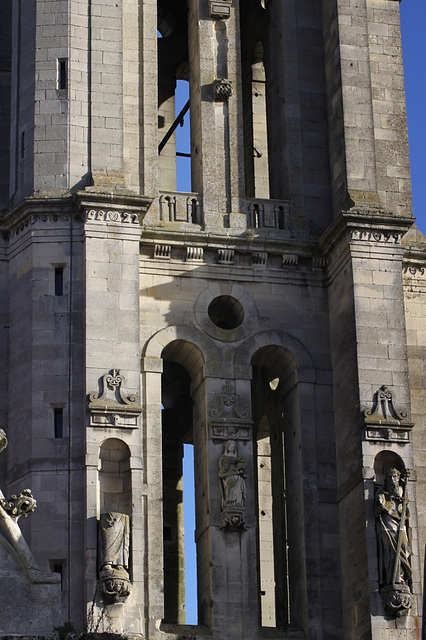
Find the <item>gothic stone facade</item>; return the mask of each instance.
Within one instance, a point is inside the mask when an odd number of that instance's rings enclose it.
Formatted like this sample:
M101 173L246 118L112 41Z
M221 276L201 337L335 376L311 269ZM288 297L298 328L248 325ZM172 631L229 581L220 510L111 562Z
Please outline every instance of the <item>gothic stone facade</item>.
M5 497L0 505L0 635L48 635L68 620L79 631L112 632L147 639L256 640L260 637L319 640L419 640L421 632L423 556L426 539L425 393L426 329L426 244L412 220L398 0L13 0L0 6L0 197L2 202L0 252L0 424L9 441L0 458L0 484ZM182 509L182 445L194 445L198 624L186 626ZM176 191L175 81L189 82L191 192ZM31 487L38 509L17 523L8 497ZM380 527L388 518L390 530L381 538Z

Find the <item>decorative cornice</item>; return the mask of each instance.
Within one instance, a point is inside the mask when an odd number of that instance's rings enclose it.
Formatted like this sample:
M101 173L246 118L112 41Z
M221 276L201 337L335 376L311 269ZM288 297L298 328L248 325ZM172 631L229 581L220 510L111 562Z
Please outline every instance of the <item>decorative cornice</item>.
M86 222L95 222L120 223L134 225L139 225L142 221L153 199L142 196L136 196L124 194L110 193L111 194L97 192L79 191L74 194L73 199L74 204L77 210L83 213Z
M139 214L132 212L111 210L95 209L85 209L85 216L86 222L106 222L130 224L134 224L139 225Z
M72 198L68 196L61 198L31 197L25 198L5 212L2 221L3 232L9 233L12 235L16 234L16 230L23 231L31 223L32 225L36 221L46 222L51 221L56 222L64 219L67 215L66 222L73 213Z
M394 246L400 246L402 238L413 224L414 219L380 212L357 209L341 213L322 236L319 242L320 248L324 254L329 255L342 240L346 240L345 244L376 244Z

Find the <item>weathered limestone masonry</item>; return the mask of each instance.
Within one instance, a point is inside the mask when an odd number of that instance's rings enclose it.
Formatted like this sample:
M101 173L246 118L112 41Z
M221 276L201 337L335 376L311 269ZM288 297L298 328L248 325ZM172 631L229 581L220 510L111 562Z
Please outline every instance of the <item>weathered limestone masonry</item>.
M412 223L398 0L18 0L0 5L0 636L34 638L68 631L149 640L418 640L422 637L424 548L426 543L426 367L426 240ZM175 191L180 158L175 138L176 80L189 82L191 184L186 193ZM185 530L182 511L192 508L183 476L183 454L194 454L195 532ZM196 544L196 585L188 582L184 540L193 536ZM187 619L188 604L198 598L198 620Z

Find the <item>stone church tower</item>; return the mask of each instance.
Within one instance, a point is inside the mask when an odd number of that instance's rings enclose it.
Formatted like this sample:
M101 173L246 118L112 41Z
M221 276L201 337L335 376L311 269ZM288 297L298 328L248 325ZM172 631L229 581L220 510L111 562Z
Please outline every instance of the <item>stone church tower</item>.
M0 320L0 635L46 636L69 621L77 632L105 632L149 640L279 640L419 640L421 636L423 555L426 539L426 406L426 244L412 219L398 0L4 0L0 6ZM182 459L183 445L194 446L198 625L186 625L184 580ZM174 128L184 119L190 122L190 192L177 192L176 167L180 157ZM176 81L189 83L189 103L176 115Z

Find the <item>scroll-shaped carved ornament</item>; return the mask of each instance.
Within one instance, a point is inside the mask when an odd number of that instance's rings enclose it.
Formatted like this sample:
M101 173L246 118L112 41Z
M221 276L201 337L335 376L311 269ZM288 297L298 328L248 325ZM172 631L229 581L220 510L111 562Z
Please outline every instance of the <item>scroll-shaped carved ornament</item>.
M119 369L112 369L102 377L100 383L101 389L101 393L93 391L89 395L90 424L94 427L112 427L137 428L138 418L142 410L139 404L139 397L135 394L127 394L124 389L125 379Z
M395 407L393 395L387 386L383 385L375 394L372 409L363 411L363 415L365 428L365 436L367 440L378 441L395 441L399 443L409 442L410 438L410 432L414 424L409 421L407 412L399 411Z
M222 509L221 513L222 523L221 527L241 528L245 528L245 510L246 488L245 478L247 477L247 468L245 456L238 455L237 444L235 440L229 440L225 443L223 452L219 459L219 475L222 499Z
M237 417L243 419L247 419L249 414L247 409L241 407L241 401L236 392L235 387L235 381L228 380L223 380L222 389L222 393L217 396L219 402L219 406L211 410L211 414L212 420L224 416L228 417L231 413Z
M99 584L100 592L106 604L111 604L117 602L120 598L124 598L128 596L130 592L130 579L128 571L129 561L129 552L130 520L128 515L115 512L109 512L101 515L99 523Z
M410 559L411 552L410 545L409 511L407 489L407 479L410 472L406 469L402 472L394 468L387 470L384 487L379 488L376 493L375 504L379 557L379 574L380 590L384 597L384 603L388 612L398 617L407 614L412 604L411 599L412 573Z

